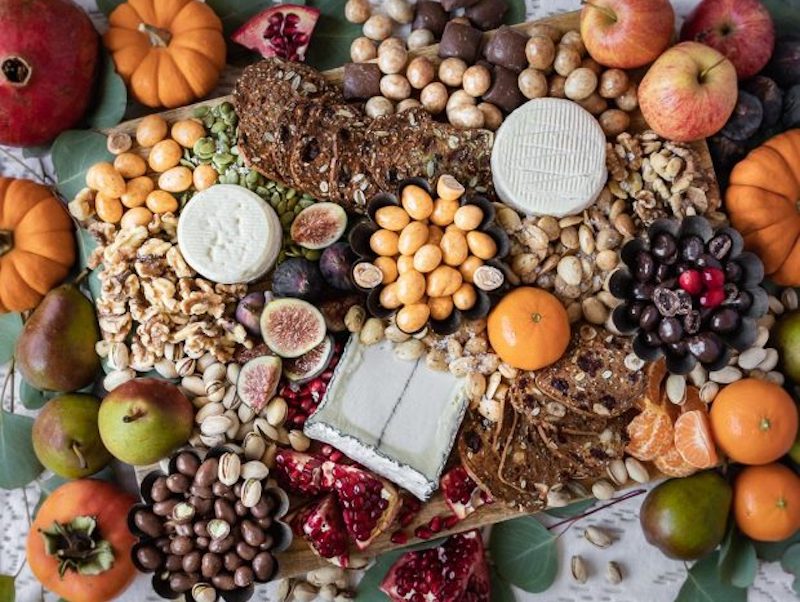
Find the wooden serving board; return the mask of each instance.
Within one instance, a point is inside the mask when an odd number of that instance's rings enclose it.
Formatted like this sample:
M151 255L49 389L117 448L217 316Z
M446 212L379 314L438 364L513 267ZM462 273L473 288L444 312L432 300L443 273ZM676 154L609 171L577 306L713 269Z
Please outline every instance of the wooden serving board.
M391 532L384 533L363 553L351 549L352 555L376 556L388 551L414 544L421 541L413 537L413 531L418 526L426 524L435 516L444 516L450 514L441 493L437 492L422 508L416 519L405 531L412 535L407 543L402 546L390 542ZM280 568L277 579L301 575L328 564L326 560L319 558L302 538L296 538L289 548L277 556ZM440 537L494 524L527 514L511 508L499 502L482 507L476 512L450 529L443 530L435 537ZM548 24L559 28L562 32L579 29L579 10L512 26L516 30L526 32L534 24ZM160 113L162 117L169 122L192 117L195 107L212 106L224 101L232 101L232 95L226 95ZM713 175L713 165L706 141L699 141L692 144L700 159L700 168ZM133 135L141 119L134 119L118 125L108 132L122 132ZM424 55L435 60L438 56L438 45L433 45L408 53L411 57ZM241 73L241 69L230 68L223 76L221 84L232 86ZM343 67L324 72L325 78L334 83L340 83L343 78ZM633 115L631 130L640 132L647 127L639 111ZM709 200L719 203L720 195L716 180L711 178L708 194ZM497 30L484 33L484 39L490 39ZM146 475L149 469L137 470L137 475ZM643 72L634 73L634 79L641 79Z

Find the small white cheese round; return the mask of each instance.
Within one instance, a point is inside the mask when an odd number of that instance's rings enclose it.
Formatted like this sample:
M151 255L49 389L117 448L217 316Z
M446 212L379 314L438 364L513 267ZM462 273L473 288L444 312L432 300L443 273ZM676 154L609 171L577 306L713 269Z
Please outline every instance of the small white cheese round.
M572 101L552 98L541 98L529 101L509 115L497 132L492 152L491 163L494 185L499 198L508 205L526 214L562 217L580 212L596 200L607 181L606 156L606 138L597 120L587 111Z
M220 184L197 193L186 205L180 213L177 232L179 248L189 266L205 278L217 283L228 284L249 282L264 276L276 262L282 243L282 231L279 219L273 208L255 193L241 186Z

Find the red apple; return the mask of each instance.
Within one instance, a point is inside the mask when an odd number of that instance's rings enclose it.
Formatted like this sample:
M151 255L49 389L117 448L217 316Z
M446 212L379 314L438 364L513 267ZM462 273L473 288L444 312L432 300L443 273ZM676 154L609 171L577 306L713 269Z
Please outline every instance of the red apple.
M639 67L654 61L669 45L673 37L675 15L669 0L586 0L582 9L580 20L580 32L585 45L591 57L604 66L627 69Z
M682 42L663 53L649 69L638 87L638 100L643 115L648 125L662 137L678 141L691 141L711 136L723 127L731 115L736 104L738 91L736 70L730 60L713 48L696 42Z
M693 40L711 46L729 58L736 69L739 79L746 79L758 73L768 62L772 54L775 42L775 35L773 21L765 6L758 0L703 0L688 17L681 30L681 40Z

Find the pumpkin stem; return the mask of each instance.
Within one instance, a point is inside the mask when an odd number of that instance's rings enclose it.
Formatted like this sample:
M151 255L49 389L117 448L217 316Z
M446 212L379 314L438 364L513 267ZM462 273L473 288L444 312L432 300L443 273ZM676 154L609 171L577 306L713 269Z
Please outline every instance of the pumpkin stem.
M151 46L156 47L167 47L171 41L172 35L169 31L162 28L160 28L144 23L139 23L138 30L148 36Z
M97 526L96 518L89 516L77 516L67 523L54 522L50 528L38 530L44 540L45 551L47 555L55 557L58 563L59 576L63 578L67 571L72 571L82 575L98 575L106 571L113 566L115 560L113 548L110 543L102 538Z
M4 255L13 249L13 241L14 243L13 231L7 230L0 230L0 256Z
M29 81L32 75L32 69L28 62L21 57L12 55L4 58L0 64L0 73L2 73L2 78L11 85L15 87L24 87Z

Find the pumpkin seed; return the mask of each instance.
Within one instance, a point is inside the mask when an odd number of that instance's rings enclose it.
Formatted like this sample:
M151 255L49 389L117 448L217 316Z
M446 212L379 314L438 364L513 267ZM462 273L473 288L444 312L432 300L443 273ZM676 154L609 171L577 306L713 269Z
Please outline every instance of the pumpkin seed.
M623 578L621 569L619 565L614 561L609 561L606 567L606 578L608 582L614 585L620 584Z
M643 484L649 482L650 476L645 466L638 460L632 457L628 457L625 461L625 466L630 477L630 478L638 483Z
M580 555L576 555L572 556L570 565L573 578L579 583L584 584L588 579L588 574L585 563Z
M614 488L608 481L604 480L599 480L592 485L592 494L599 500L606 500L610 499L614 496L615 492Z

